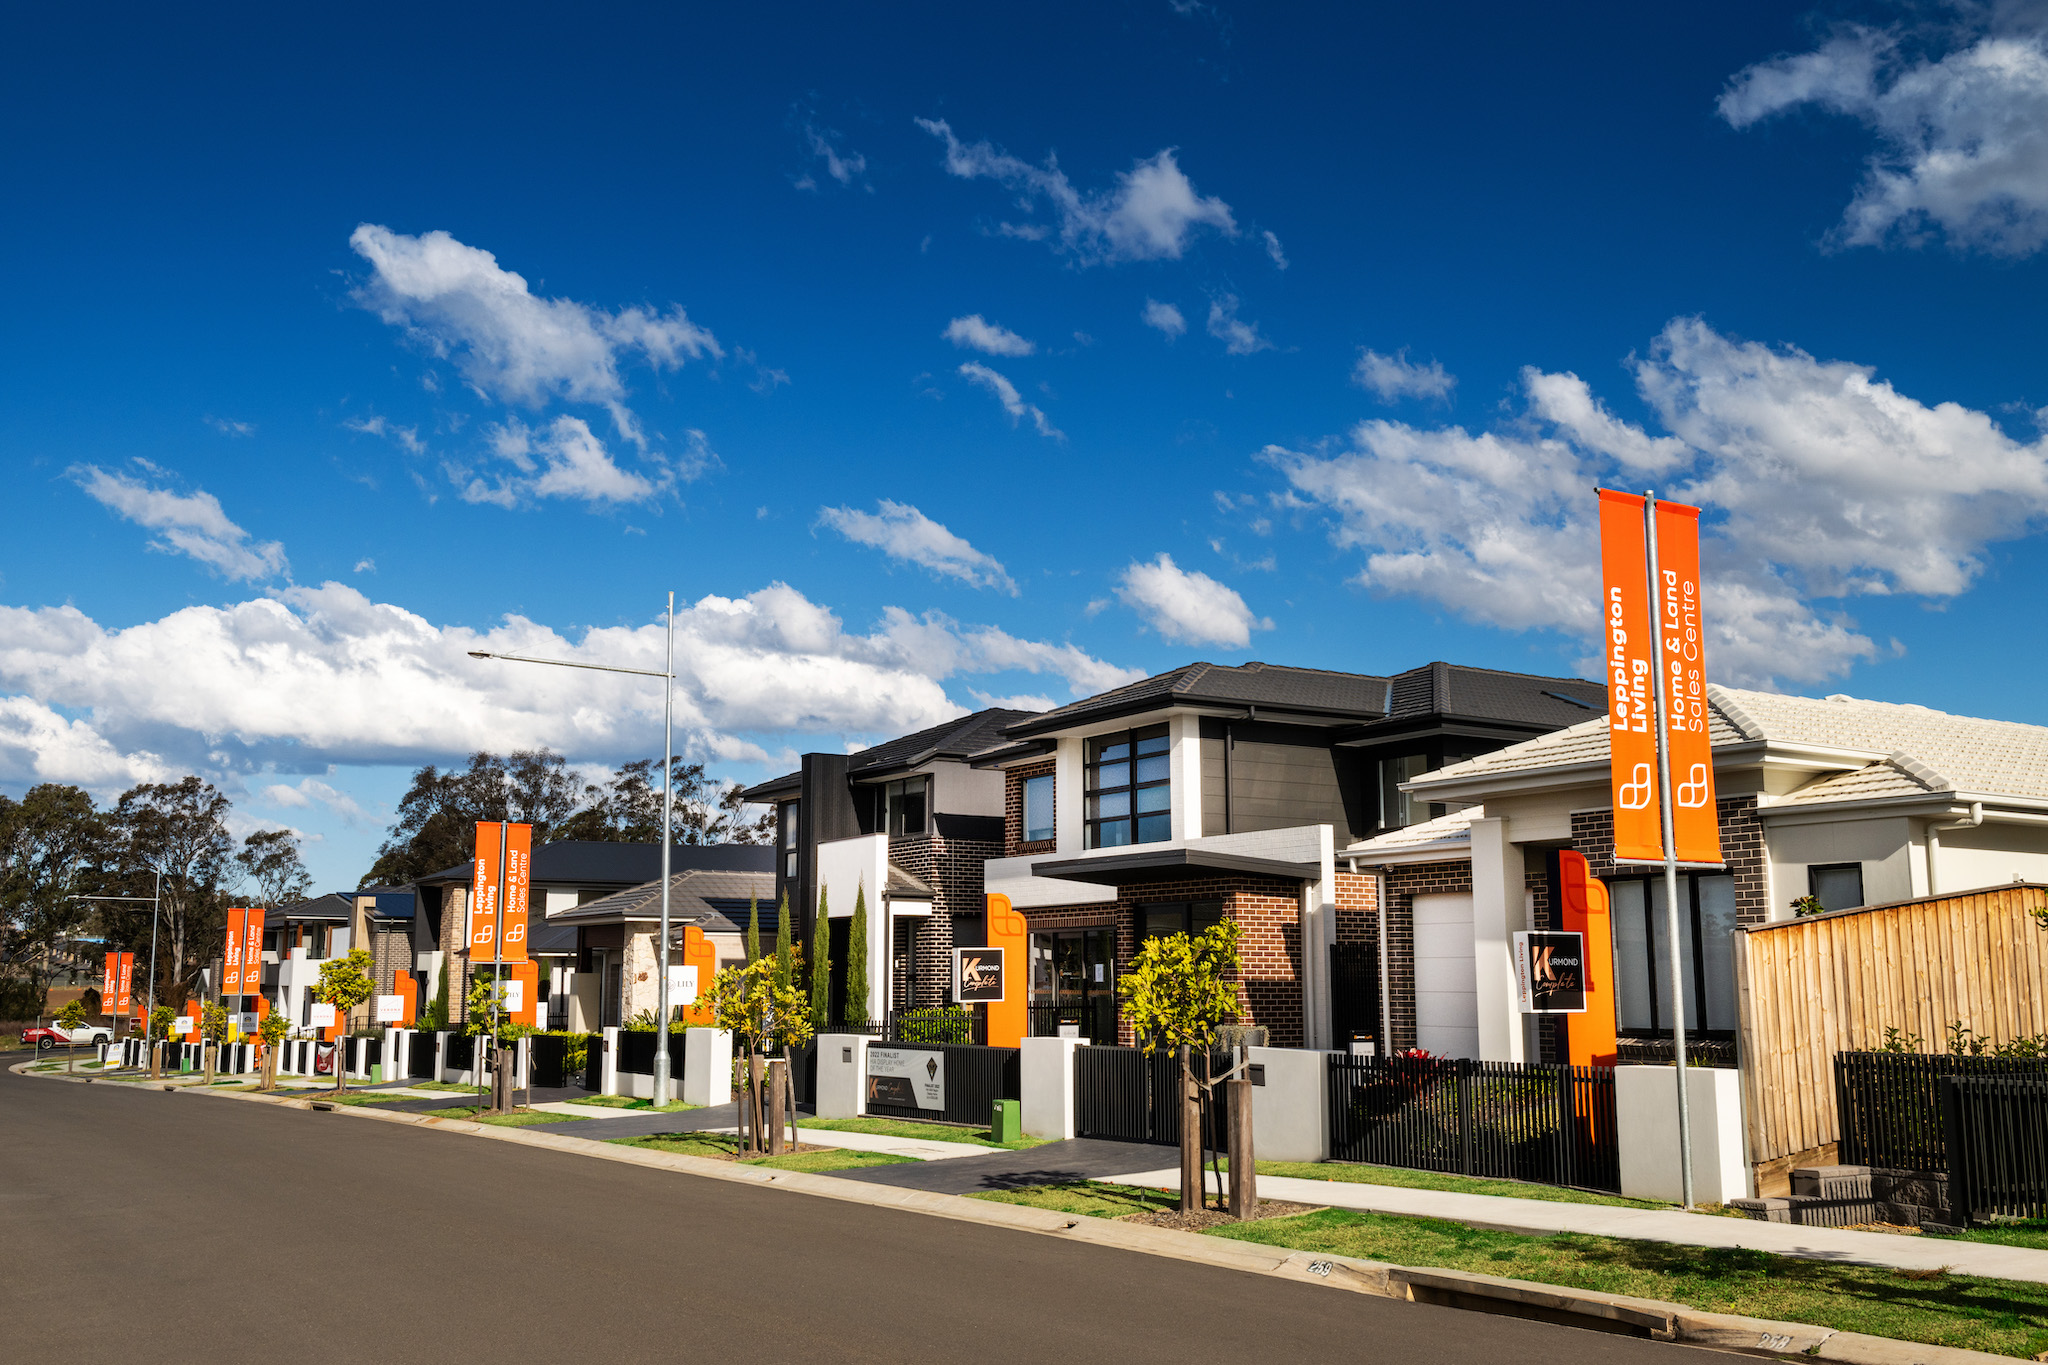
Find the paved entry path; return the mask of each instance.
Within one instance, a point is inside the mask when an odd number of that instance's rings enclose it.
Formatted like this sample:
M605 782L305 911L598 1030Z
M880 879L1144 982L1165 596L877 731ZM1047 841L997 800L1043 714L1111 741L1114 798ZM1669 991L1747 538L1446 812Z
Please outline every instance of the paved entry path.
M831 1172L842 1178L940 1193L959 1194L1101 1178L1156 1169L1170 1149L1152 1145L1092 1139L1073 1139L1016 1151L996 1150L987 1155Z

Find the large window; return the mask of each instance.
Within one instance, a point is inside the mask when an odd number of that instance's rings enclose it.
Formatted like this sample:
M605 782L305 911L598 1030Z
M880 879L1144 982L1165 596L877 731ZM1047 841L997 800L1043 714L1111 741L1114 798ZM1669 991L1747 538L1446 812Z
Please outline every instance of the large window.
M1146 729L1102 736L1087 741L1085 798L1087 847L1102 848L1161 841L1171 838L1170 738L1164 725Z
M1022 785L1022 840L1028 842L1049 841L1055 839L1054 792L1054 776L1048 774L1025 779Z
M1621 1032L1638 1036L1669 1034L1673 1028L1666 883L1660 874L1651 878L1610 880L1618 1018ZM1727 875L1683 875L1679 880L1681 937L1679 963L1687 1029L1732 1034L1736 1026L1732 936L1737 924L1734 878Z
M789 802L780 805L779 811L785 880L795 880L797 873L797 856L799 803Z
M926 833L929 778L924 775L888 783L885 789L887 834L891 837Z
M1864 904L1862 865L1858 863L1809 866L1809 893L1819 901L1824 911L1858 908Z

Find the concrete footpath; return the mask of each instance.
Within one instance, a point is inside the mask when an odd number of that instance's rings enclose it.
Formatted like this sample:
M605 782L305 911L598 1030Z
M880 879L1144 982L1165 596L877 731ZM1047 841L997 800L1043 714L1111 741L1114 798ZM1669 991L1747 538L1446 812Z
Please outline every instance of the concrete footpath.
M1477 1227L1540 1235L1571 1233L1709 1247L1746 1248L1790 1257L1916 1270L1942 1268L1968 1276L2048 1283L2048 1251L1949 1239L1799 1226L1684 1212L1569 1203L1337 1181L1260 1175L1258 1182L1260 1197L1386 1214L1443 1219ZM1108 1183L1178 1191L1177 1168L1095 1177Z

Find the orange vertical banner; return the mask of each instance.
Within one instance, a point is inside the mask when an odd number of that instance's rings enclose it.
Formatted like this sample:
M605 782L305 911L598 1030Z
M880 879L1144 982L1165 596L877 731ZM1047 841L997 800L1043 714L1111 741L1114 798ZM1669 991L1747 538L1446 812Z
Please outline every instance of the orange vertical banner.
M242 982L246 955L243 942L248 910L232 907L227 913L221 992L225 998L243 995Z
M1003 998L983 1005L987 1015L987 1046L1016 1049L1028 1032L1027 988L1025 979L1028 932L1025 917L1014 909L1008 897L999 893L989 893L986 897L986 947L1003 950Z
M1585 994L1585 1012L1565 1015L1569 1063L1574 1066L1614 1066L1618 1058L1617 1001L1613 965L1612 926L1606 885L1591 877L1585 856L1567 849L1558 854L1562 930L1583 935L1582 970Z
M131 1012L134 960L133 953L120 953L118 961L116 987L117 998L112 1012L117 1016L127 1015Z
M244 966L242 984L242 995L261 997L263 973L263 931L265 912L262 908L252 908L245 911L244 932Z
M471 963L491 960L497 945L499 858L502 825L496 822L477 822L468 943Z
M1680 862L1717 864L1723 861L1719 836L1704 667L1698 508L1660 501L1655 507L1658 571L1657 600L1652 606L1660 615L1662 658L1659 674L1666 693L1667 745L1672 786L1675 857Z
M419 992L418 982L412 972L402 970L395 974L394 991L402 999L402 1013L397 1027L411 1028L416 1021Z
M1604 489L1598 491L1603 579L1603 656L1608 685L1615 858L1623 860L1661 861L1664 856L1658 795L1655 700L1656 668L1653 658L1643 497Z
M505 962L523 962L529 959L528 939L531 871L531 825L522 823L513 823L506 826L500 956Z
M692 924L684 926L680 966L696 968L696 986L699 1002L683 1008L682 1018L691 1027L711 1027L713 1019L710 1007L702 1003L707 997L717 970L717 951L698 925Z
M101 1012L110 1015L115 1013L120 954L116 950L105 953L100 1007Z

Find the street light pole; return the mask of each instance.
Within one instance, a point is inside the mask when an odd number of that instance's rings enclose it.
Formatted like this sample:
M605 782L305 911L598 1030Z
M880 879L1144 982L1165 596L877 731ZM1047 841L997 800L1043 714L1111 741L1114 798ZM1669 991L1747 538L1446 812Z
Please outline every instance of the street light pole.
M668 980L673 792L673 659L674 592L668 592L664 670L657 671L480 650L468 651L469 657L541 664L662 678L664 683L663 811L661 837L661 914L658 940L657 1037L652 1080L652 1103L656 1108L668 1103L671 1076L668 1021Z
M152 931L146 1019L146 1031L153 1028L154 993L161 891L161 870L155 870L155 894L151 897L72 895L69 900L145 902L152 903Z

